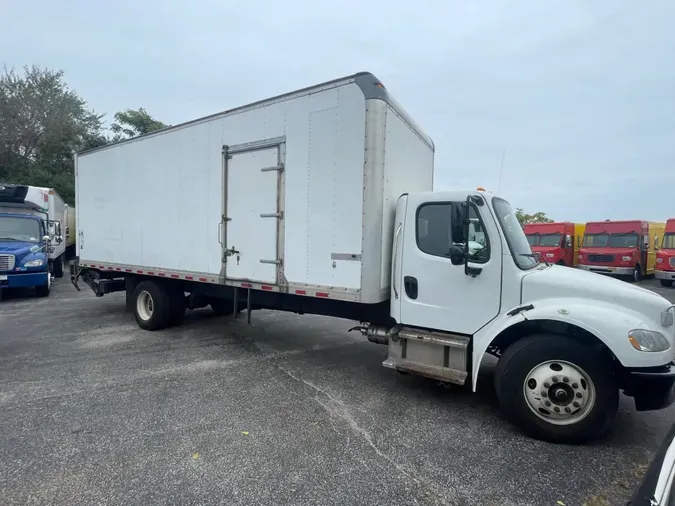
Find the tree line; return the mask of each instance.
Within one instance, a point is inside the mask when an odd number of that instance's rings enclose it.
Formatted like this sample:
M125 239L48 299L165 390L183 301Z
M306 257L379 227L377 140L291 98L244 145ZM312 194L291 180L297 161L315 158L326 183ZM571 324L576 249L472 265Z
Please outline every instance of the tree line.
M76 92L67 87L62 70L53 70L27 65L21 74L5 66L0 77L0 183L12 183L54 188L70 205L74 204L75 198L73 157L74 153L150 132L169 126L155 119L145 109L127 109L114 114L114 120L107 130L104 125L105 114L99 114L89 108L86 101Z

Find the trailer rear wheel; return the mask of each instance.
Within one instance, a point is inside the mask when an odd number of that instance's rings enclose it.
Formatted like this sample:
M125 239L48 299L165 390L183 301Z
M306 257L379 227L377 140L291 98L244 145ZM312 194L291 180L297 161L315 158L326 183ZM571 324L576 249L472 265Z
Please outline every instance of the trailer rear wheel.
M53 263L53 273L55 278L62 278L64 275L64 268L63 255L57 258Z
M618 409L618 387L610 365L602 355L570 338L561 336L535 335L516 342L507 349L499 360L495 374L495 386L502 410L507 417L524 432L534 438L557 443L579 443L601 437L608 429Z
M168 292L165 287L154 281L142 281L136 287L134 291L134 315L138 325L143 329L152 331L166 328L170 322L171 299Z

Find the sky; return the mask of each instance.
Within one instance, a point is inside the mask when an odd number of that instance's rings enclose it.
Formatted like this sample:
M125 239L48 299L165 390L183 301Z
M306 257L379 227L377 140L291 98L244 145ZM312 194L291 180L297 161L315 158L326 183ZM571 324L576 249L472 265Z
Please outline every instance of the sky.
M110 1L94 0L0 0L0 63L17 69L32 64L64 70L66 83L110 121L117 110L142 107L164 123L175 124L360 71L372 71L435 142L435 189L486 187L529 213L542 211L557 221L587 221L611 219L664 220L675 215L675 29L675 3L671 0L562 0L440 0L343 2L280 0Z

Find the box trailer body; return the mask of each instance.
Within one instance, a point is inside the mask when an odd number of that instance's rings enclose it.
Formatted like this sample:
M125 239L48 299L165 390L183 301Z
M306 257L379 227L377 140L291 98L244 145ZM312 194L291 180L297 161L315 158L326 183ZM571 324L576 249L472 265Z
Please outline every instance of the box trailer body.
M236 315L244 309L250 322L252 310L267 309L324 315L356 321L354 327L371 341L389 346L385 367L476 388L479 368L487 352L499 357L495 384L503 411L529 435L552 441L580 441L599 436L607 429L617 408L619 390L634 397L637 409L659 409L673 403L675 333L669 303L660 296L608 278L537 261L509 203L481 189L433 192L434 144L370 73L361 73L80 154L76 159L78 256L71 266L72 284L86 283L97 296L125 290L127 305L141 328L154 331L181 324L186 310L210 306L218 313Z
M659 242L663 236L665 223L639 220L625 221L612 221L608 220L603 222L591 222L586 224L583 246L579 252L579 267L589 271L604 274L633 277L637 282L644 276L654 274L656 262L656 252Z
M675 282L675 217L667 220L659 250L657 252L655 274L655 278L660 280L661 286L671 287Z
M183 278L309 295L321 294L333 298L369 303L379 303L389 298L391 249L395 201L403 192L432 190L434 147L431 140L367 73L268 100L77 156L78 255L82 264L108 265L116 269L154 271Z

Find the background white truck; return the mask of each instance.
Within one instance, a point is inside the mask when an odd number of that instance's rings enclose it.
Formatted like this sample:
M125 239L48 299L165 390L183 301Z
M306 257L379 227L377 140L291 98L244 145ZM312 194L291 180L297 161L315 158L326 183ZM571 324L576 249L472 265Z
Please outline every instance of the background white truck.
M48 296L51 288L51 276L63 277L67 248L73 253L75 248L74 233L70 234L70 230L75 230L75 210L69 207L53 189L22 185L0 184L0 288L34 287L39 295ZM67 237L63 237L64 226L68 232Z
M479 369L486 352L499 357L494 383L504 413L531 436L553 441L578 442L603 435L616 413L620 389L634 398L638 410L658 409L672 404L675 373L673 310L667 301L654 293L594 274L538 263L508 202L483 191L433 191L434 144L371 73L360 73L80 154L76 160L79 259L71 267L74 285L83 280L99 296L124 289L139 326L150 331L181 323L186 309L210 305L218 312L232 312L269 309L334 316L362 322L354 327L374 342L388 345L387 367L476 388Z

